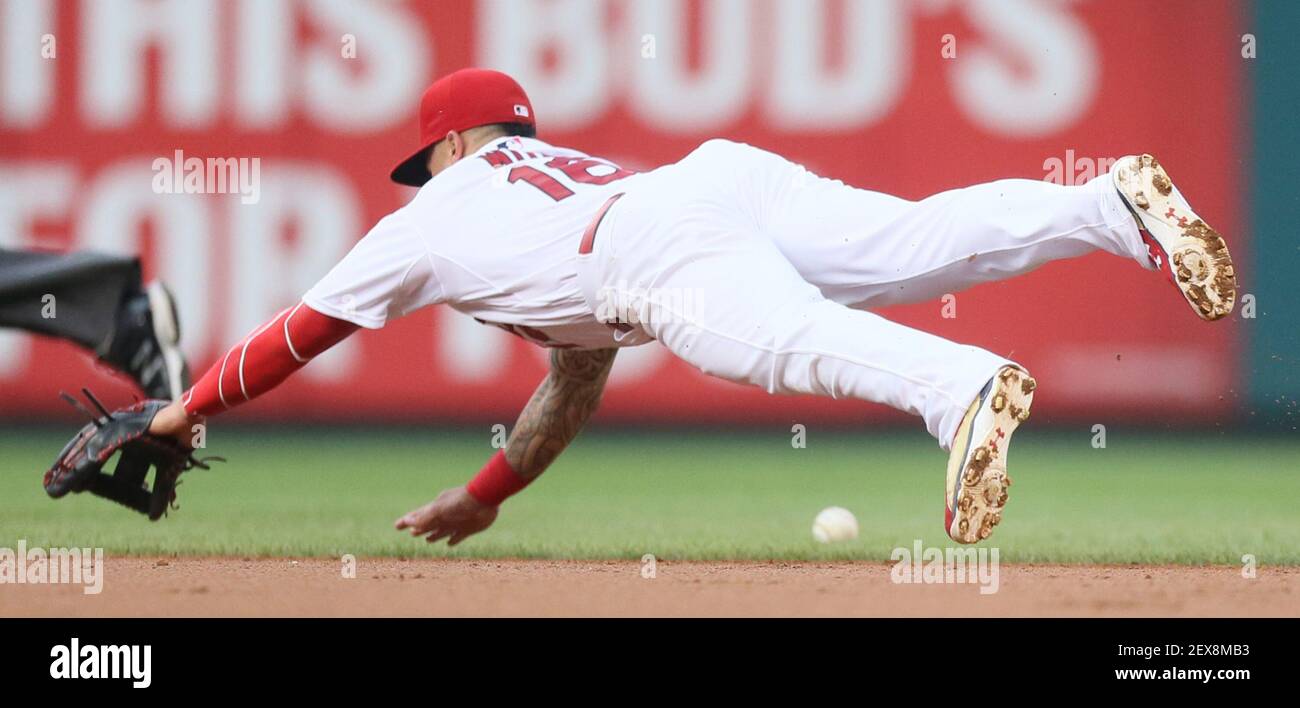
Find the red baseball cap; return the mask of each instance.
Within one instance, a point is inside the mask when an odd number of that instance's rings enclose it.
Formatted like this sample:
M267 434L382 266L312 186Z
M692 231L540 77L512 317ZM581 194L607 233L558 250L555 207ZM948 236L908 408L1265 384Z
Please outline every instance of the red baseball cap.
M521 86L511 77L501 72L479 68L465 68L442 77L426 89L421 99L419 117L420 149L393 169L390 179L400 184L420 187L431 178L427 165L427 151L436 143L444 139L449 131L463 131L477 126L501 123L518 123L536 125L531 103Z

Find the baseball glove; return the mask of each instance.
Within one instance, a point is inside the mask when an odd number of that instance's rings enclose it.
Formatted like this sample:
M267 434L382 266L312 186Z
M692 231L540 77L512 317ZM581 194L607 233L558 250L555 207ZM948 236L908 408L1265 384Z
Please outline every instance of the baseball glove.
M223 458L195 459L192 451L171 440L150 434L148 430L157 412L169 403L162 400L147 400L111 413L84 387L82 391L100 415L93 413L74 398L64 393L63 398L90 417L91 421L66 445L44 477L44 488L51 498L59 498L69 493L87 491L147 515L150 520L158 520L174 505L180 473L195 467L209 469L206 462ZM102 470L118 451L120 456L112 475ZM145 481L151 468L155 470L151 489Z

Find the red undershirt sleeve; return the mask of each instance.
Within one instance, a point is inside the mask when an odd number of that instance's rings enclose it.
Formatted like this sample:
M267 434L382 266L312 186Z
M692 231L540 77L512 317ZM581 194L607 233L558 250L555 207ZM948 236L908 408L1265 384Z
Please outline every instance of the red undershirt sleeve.
M327 350L360 328L356 324L325 315L300 302L284 311L234 346L200 378L198 382L181 397L185 412L191 415L211 416L250 400L271 390L313 358Z

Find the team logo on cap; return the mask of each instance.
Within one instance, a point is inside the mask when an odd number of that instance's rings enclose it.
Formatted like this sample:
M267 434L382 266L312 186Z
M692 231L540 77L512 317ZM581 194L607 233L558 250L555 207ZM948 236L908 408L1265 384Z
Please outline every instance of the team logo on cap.
M514 111L515 115L526 118L529 117L529 110L527 106L522 104L514 104Z

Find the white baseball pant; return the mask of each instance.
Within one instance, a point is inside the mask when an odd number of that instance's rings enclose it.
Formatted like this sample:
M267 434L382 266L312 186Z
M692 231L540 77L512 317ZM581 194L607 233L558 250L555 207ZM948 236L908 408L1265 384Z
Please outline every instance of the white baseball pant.
M928 431L947 449L967 408L998 368L1013 362L976 347L960 344L889 321L862 308L927 300L981 283L1025 273L1052 260L1083 255L1098 249L1133 259L1151 268L1136 225L1106 174L1078 187L1022 179L1004 180L945 192L914 202L821 178L777 155L746 145L717 140L706 143L679 162L639 176L603 218L589 262L589 301L629 304L645 332L705 374L762 387L769 392L866 399L923 417Z

